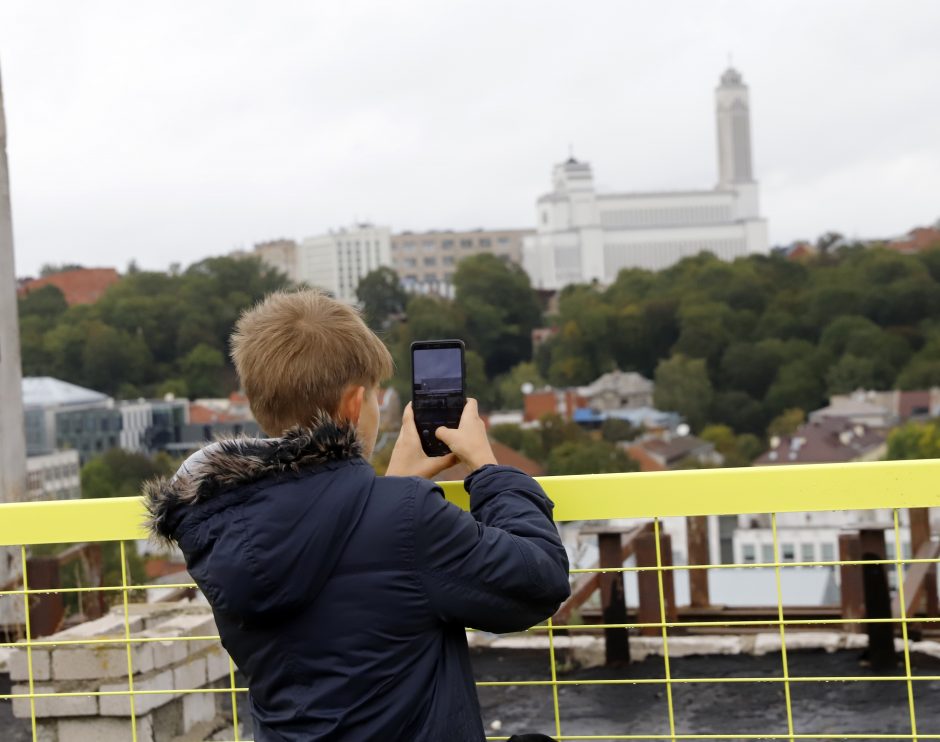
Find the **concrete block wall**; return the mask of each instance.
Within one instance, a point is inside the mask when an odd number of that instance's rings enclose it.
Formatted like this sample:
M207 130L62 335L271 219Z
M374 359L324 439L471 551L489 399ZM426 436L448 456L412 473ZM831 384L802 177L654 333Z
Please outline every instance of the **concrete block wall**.
M231 694L216 692L186 693L180 691L222 689L230 686L230 660L217 640L181 639L218 634L211 612L205 605L182 603L134 604L128 607L131 639L146 638L154 641L130 644L133 673L134 701L138 742L161 742L211 739L228 725L228 738L232 737ZM67 695L34 699L39 739L45 742L125 741L131 738L131 696L122 693L129 687L123 606L118 606L105 616L42 639L51 645L32 648L33 681L35 693L59 693ZM27 650L19 646L11 652L8 664L14 694L29 692ZM29 720L32 711L28 697L13 700L13 716ZM110 640L101 644L65 644L86 639ZM240 720L248 720L247 709L238 708ZM98 691L109 695L81 695Z

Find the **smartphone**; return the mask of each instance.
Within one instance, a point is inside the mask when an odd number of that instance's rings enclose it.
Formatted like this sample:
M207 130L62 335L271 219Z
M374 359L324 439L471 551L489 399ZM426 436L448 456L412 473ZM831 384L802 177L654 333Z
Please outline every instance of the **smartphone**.
M449 448L435 436L437 427L457 428L466 402L464 343L460 340L414 341L411 346L412 370L412 406L416 425L424 452L429 456L442 456L450 452Z

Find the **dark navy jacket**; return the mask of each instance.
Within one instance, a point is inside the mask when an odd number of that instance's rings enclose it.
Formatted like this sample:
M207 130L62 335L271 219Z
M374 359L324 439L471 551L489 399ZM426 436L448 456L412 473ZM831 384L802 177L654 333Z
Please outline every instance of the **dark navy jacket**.
M419 478L378 477L361 455L354 431L322 419L314 429L297 429L281 439L218 442L191 457L172 480L152 482L145 489L153 532L180 545L190 573L212 606L224 647L248 679L256 742L311 741L481 742L484 732L467 650L465 626L501 633L524 629L550 616L569 594L567 557L551 517L552 504L539 485L524 473L506 466L486 466L467 477L471 514L447 502L436 484Z

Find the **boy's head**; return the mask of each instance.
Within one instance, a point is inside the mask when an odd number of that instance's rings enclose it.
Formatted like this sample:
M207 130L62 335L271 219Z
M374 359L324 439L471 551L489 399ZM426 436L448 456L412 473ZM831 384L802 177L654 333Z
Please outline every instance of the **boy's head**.
M276 292L243 313L231 338L231 355L253 413L263 430L276 437L292 426L309 424L321 412L358 421L360 408L369 404L369 411L363 411L363 425L371 427L376 385L393 374L393 361L384 344L365 324L355 309L315 289L295 292ZM368 452L374 442L374 431L362 430L364 441Z

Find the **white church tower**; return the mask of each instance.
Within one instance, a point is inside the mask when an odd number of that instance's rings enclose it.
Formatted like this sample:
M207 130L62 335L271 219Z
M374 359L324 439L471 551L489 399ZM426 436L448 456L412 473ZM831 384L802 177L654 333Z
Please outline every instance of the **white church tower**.
M574 283L610 284L624 268L659 270L706 250L721 259L730 260L768 250L767 222L760 214L757 182L753 173L748 90L739 72L730 67L722 74L716 92L717 135L719 168L718 182L715 188L649 192L600 192L595 188L591 164L571 158L553 168L552 191L539 197L536 203L536 233L523 240L523 264L534 286L545 289L559 289Z
M736 69L729 67L722 75L715 91L718 155L718 188L734 190L738 197L734 217L741 219L756 219L759 215L758 187L753 175L749 96L748 87L744 84L742 76Z
M21 364L13 248L11 205L6 149L6 133L3 103L2 81L0 83L0 502L22 500L25 494L26 462L25 437L22 398ZM0 565L1 576L4 565Z
M719 172L719 187L731 187L738 184L753 182L751 154L750 113L748 89L738 71L729 67L721 76L720 83L715 92L716 102Z

